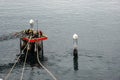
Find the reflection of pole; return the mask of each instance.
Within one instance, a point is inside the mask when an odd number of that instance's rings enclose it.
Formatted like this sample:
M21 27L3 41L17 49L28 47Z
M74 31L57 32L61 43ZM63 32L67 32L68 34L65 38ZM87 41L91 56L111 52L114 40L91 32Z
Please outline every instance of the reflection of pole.
M73 60L73 65L74 63L73 67L74 65L74 70L78 70L78 57L74 57Z
M73 53L74 58L73 56L73 58L74 70L78 70L78 52L77 48L74 48Z
M73 36L73 58L74 70L78 70L78 48L77 50L78 44L78 36L79 35L75 34Z

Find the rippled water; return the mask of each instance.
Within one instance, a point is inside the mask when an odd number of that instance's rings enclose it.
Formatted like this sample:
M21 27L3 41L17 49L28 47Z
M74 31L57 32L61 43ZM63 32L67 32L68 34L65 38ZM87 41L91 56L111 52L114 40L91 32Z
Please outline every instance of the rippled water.
M49 40L44 42L44 49L45 55L48 59L48 61L44 62L44 66L46 66L58 79L59 80L120 80L120 63L119 65L120 59L120 35L119 37L120 31L120 1L118 0L30 0L18 0L20 1L12 0L0 0L0 35L7 34L19 31L30 28L28 23L31 18L39 21L39 27L42 31L48 35L49 39ZM12 39L14 40L1 41L0 44L0 78L4 78L15 61L16 54L20 53L19 52L19 39ZM24 76L24 80L54 80L47 73L44 69L40 69L36 68L32 69L28 64L25 69ZM73 58L72 54L73 50L73 44L72 35L76 32L79 36L79 38L78 43L79 41L78 50L79 55L78 62L78 66L79 70L75 71L74 72ZM22 70L22 65L19 65L13 70L8 80L20 80L20 78ZM36 24L35 27L36 29Z

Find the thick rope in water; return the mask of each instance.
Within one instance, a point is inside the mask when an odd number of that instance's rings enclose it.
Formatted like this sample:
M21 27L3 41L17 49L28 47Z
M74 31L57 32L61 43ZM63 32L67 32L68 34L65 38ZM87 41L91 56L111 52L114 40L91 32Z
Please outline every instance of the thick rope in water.
M42 68L46 70L49 75L55 80L57 80L57 79L46 67L40 62L39 58L38 49L38 45L36 43L37 47L37 58L39 65L41 65Z
M4 80L7 80L10 75L10 74L13 70L15 66L19 60L19 59L21 55L19 55L16 62L14 64L8 73L5 77ZM27 43L23 50L24 51L28 44L29 43Z
M10 75L10 74L14 68L19 59L21 55L17 58L17 60L12 67L5 78L3 79L6 80L7 80L7 79Z
M24 79L23 78L24 70L25 70L25 66L27 58L28 50L29 46L27 49L27 51L25 57L25 61L24 62L22 71L20 80ZM28 44L30 40L31 40L31 36L28 42Z
M28 48L25 56L25 61L24 62L22 71L20 80L24 79L23 78L23 76L25 68L26 60L27 60Z

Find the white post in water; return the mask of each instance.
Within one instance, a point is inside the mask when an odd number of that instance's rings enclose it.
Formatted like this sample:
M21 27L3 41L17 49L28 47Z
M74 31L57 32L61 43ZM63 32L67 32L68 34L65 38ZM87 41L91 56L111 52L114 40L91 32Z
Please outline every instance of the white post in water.
M74 49L77 49L78 45L78 36L79 35L75 34L73 36L73 45Z
M78 48L77 50L78 44L78 36L79 35L75 34L73 36L73 55L76 59L78 56Z
M34 20L32 18L29 22L31 27L29 28L33 29L34 24Z
M79 35L75 34L73 36L73 48L74 46L73 51L73 57L74 55L73 59L73 63L74 65L73 64L75 72L77 69L78 71L78 48L77 50L78 46L78 36Z

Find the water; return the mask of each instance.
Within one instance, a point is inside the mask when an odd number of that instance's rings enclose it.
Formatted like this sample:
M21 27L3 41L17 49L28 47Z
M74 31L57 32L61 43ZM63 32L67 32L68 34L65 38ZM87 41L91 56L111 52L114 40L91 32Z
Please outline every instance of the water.
M58 79L59 80L120 80L120 68L119 70L120 64L119 65L120 59L120 35L119 37L120 31L120 26L119 28L120 22L120 1L118 0L33 0L18 0L20 1L12 0L0 0L0 35L7 34L19 31L30 28L28 23L30 19L34 19L39 21L39 27L42 31L48 35L49 39L49 40L44 42L44 48L45 56L49 59L44 64ZM13 39L15 40L1 41L0 44L0 78L4 78L5 76L8 72L14 62L15 57L19 52L19 39ZM44 69L42 69L34 68L33 71L29 65L25 68L24 76L24 80L54 80L47 73ZM72 35L75 33L79 34L79 38L78 43L79 41L78 50L79 55L78 62L78 69L80 70L74 71L74 69L72 52L73 50L73 42ZM13 71L10 76L8 80L19 80L21 75L22 67L23 66L17 66Z

